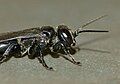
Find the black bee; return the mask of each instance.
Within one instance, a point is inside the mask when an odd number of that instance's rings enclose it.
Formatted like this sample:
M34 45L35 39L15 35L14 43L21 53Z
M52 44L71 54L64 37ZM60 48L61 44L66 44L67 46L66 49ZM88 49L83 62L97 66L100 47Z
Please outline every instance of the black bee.
M45 61L44 58L45 55L48 54L54 53L59 54L61 53L62 54L68 55L70 57L69 61L77 65L81 65L80 62L77 62L72 55L74 50L73 47L76 43L75 38L80 34L78 33L87 32L107 32L109 31L99 30L83 30L83 26L84 27L106 16L104 15L105 16L101 16L95 19L90 21L82 26L78 29L74 31L72 31L65 25L59 25L56 31L52 26L43 26L40 28L32 28L19 31L13 32L9 32L0 34L0 64L7 61L13 56L17 58L19 58L23 57L27 55L29 59L33 59L37 58L42 65L47 69L49 70L53 70L53 68L48 66Z

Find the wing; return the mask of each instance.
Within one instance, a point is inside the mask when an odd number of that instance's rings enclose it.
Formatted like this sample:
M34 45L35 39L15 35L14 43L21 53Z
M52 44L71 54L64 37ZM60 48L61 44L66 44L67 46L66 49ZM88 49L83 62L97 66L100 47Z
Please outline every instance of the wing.
M31 28L18 31L12 32L1 33L0 36L0 42L3 41L7 40L8 39L13 39L11 38L15 39L16 37L20 37L21 39L20 35L21 36L24 38L26 38L27 35L32 35L41 33L40 32L40 28L38 27L36 28Z

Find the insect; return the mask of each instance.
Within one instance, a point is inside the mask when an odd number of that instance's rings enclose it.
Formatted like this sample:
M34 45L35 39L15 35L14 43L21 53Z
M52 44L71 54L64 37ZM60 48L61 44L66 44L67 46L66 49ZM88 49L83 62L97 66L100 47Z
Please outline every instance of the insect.
M107 32L109 31L101 30L84 30L83 28L92 23L106 16L106 15L102 16L101 16L95 19L91 20L85 24L81 26L81 27L74 31L72 31L65 25L59 25L56 31L52 26L43 26L40 28L32 28L19 31L13 32L9 32L0 34L0 64L1 64L7 61L13 56L17 58L21 58L27 55L29 59L33 59L37 58L39 62L40 63L48 70L54 70L53 68L48 66L45 61L44 58L45 55L48 54L52 53L59 54L59 53L67 55L71 58L69 58L70 62L71 62L76 65L81 65L81 63L75 60L73 56L72 57L72 53L74 50L73 46L75 46L76 42L75 38L81 33L86 32Z

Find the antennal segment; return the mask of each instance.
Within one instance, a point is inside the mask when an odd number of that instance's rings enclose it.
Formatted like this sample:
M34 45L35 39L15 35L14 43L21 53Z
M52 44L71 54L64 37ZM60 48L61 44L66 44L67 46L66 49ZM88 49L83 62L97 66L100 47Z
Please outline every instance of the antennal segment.
M79 31L79 33L86 32L110 32L106 30L81 30L83 31Z
M92 20L91 20L84 24L78 29L73 33L74 37L78 36L80 34L78 33L87 32L107 32L109 31L99 30L83 30L84 27L88 26L88 25L97 21L107 16L108 15L105 15L98 17Z
M94 23L94 22L99 20L109 15L104 15L102 16L101 16L89 21L81 26L81 28L83 28L87 26L92 23Z

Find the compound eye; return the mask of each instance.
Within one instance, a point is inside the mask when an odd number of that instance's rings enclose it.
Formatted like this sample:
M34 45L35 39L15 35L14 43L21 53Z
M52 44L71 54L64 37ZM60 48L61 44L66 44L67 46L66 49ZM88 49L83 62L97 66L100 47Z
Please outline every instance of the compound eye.
M65 28L59 28L57 32L58 32L58 39L62 42L69 46L73 43L72 35L71 34L69 30Z

